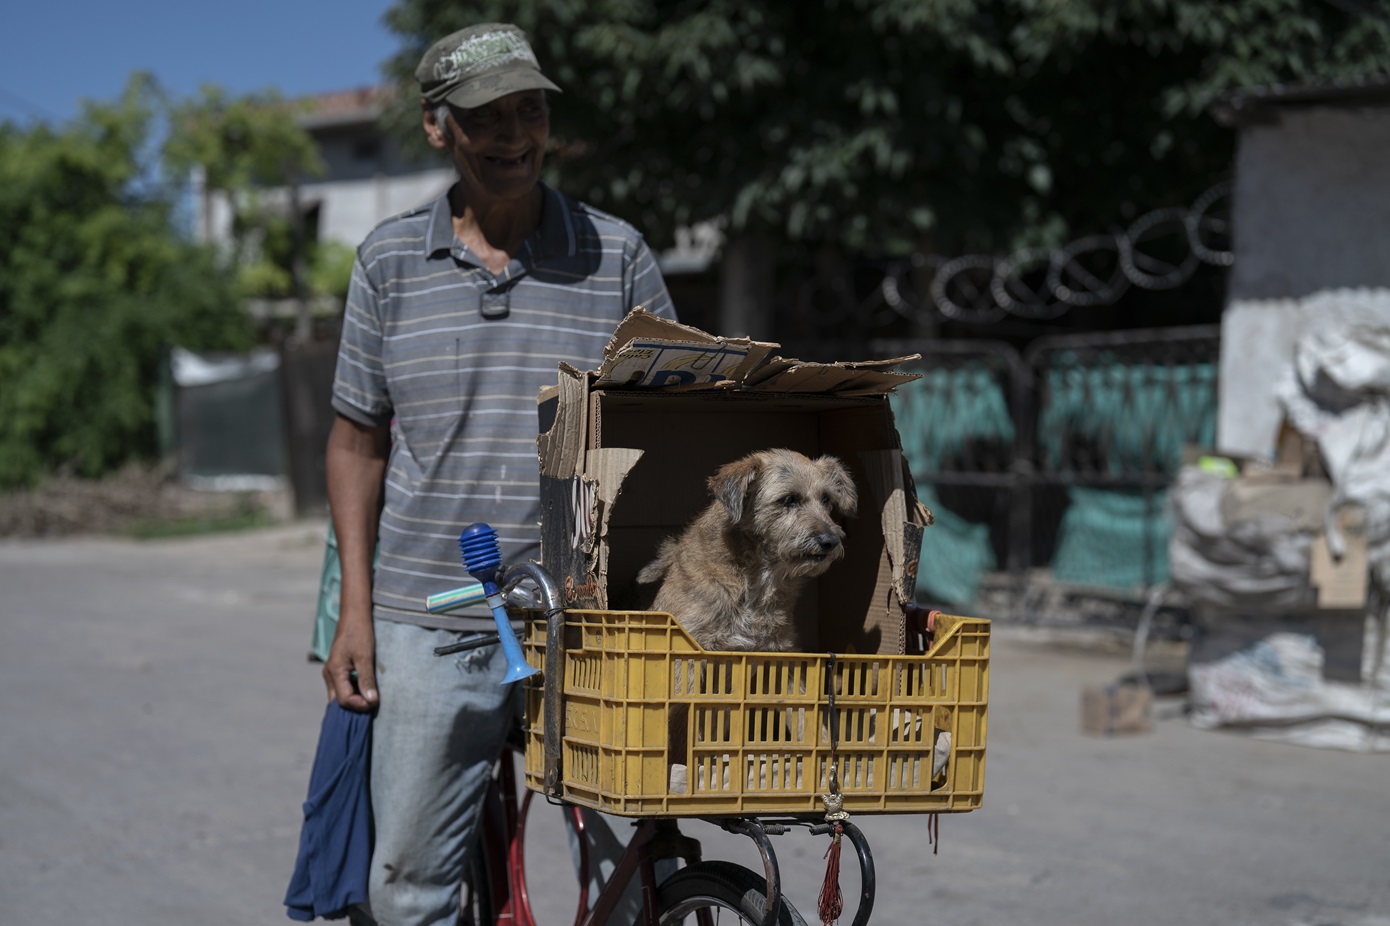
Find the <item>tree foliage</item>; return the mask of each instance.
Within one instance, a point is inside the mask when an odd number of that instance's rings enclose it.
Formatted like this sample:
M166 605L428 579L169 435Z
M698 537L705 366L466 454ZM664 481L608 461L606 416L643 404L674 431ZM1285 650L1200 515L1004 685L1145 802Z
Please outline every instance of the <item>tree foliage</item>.
M528 31L546 70L566 92L553 103L554 134L563 144L550 161L567 191L632 219L657 243L669 243L677 226L722 216L732 234L767 234L784 241L833 244L859 254L892 255L920 249L946 253L1050 244L1112 226L1153 208L1188 203L1230 170L1234 138L1205 112L1218 95L1233 88L1390 72L1390 20L1322 0L772 0L752 4L736 0L398 0L385 19L403 43L391 65L412 101L412 70L429 42L468 23L513 21ZM418 114L402 106L418 137Z
M206 85L192 98L172 103L169 108L170 132L161 152L165 169L172 177L185 177L196 169L202 173L203 217L211 219L213 197L220 194L233 210L229 252L224 259L237 268L240 290L244 295L279 297L296 295L296 286L313 278L314 272L305 271L303 280L295 281L295 269L313 265L317 256L314 237L306 234L286 193L296 184L325 170L315 143L297 122L298 108L273 90L236 97L214 85ZM205 240L213 240L212 228L203 229Z
M0 383L0 488L33 483L47 472L66 467L81 475L97 475L132 458L155 452L154 398L164 352L174 344L193 349L238 349L249 345L253 333L212 253L180 238L173 222L175 203L167 187L150 182L147 160L161 98L152 79L136 74L117 103L87 105L79 119L60 129L0 124Z

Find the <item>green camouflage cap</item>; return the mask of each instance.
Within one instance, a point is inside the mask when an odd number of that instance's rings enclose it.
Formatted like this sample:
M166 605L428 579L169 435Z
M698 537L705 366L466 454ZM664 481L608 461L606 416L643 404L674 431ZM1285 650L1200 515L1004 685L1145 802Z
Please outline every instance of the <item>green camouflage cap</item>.
M438 41L425 53L415 73L423 95L428 102L436 105L445 101L465 109L482 106L498 98L517 91L539 89L560 92L559 88L544 76L523 31L512 24L489 23L468 27Z

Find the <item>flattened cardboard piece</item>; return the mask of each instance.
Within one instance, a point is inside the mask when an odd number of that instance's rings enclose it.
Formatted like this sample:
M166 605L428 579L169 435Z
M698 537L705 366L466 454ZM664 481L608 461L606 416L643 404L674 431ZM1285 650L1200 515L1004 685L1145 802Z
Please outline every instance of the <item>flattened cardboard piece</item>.
M904 523L903 528L904 537L903 542L905 549L919 551L918 555L911 557L909 561L904 564L904 576L909 588L914 591L904 600L908 606L915 600L915 591L920 565L920 551L923 540L925 528L930 526L934 523L934 519L929 510L918 503L918 510L926 515L920 523Z
M659 339L713 345L724 343L737 344L765 343L774 347L770 342L753 342L746 338L724 338L687 325L652 314L640 307L628 313L618 325L604 351L605 358L612 357L628 342L635 339Z
M572 608L605 609L609 606L606 580L608 573L608 520L628 474L642 456L642 450L623 448L593 450L587 455L588 467L584 474L565 479L542 475L541 480L543 558L546 565L559 580L565 605Z
M568 364L562 363L559 367L559 379L555 389L543 390L537 400L541 408L541 429L537 442L541 473L558 479L568 479L577 475L583 456L583 442L588 432L586 392L587 388L586 375Z
M605 349L603 365L592 376L595 387L656 387L679 390L743 387L765 392L855 395L872 395L890 392L899 385L921 378L921 374L900 372L895 367L920 358L920 354L891 359L824 364L774 356L778 343L719 337L645 312L638 308L623 319Z
M755 374L756 381L752 386L762 391L793 393L817 393L847 395L871 395L890 391L898 386L921 378L921 374L864 368L863 364L827 364L793 361L788 365L773 369L767 364Z
M867 478L876 498L880 500L880 516L892 586L900 601L906 602L912 600L914 589L910 578L915 578L916 570L915 562L921 551L909 549L903 528L922 516L917 506L909 503L907 487L904 478L904 456L901 451L887 450L861 453Z
M598 583L575 578L591 576L592 529L583 526L592 524L593 513L590 504L597 492L591 483L578 476L563 479L542 474L540 480L542 555L544 567L560 583L565 607L586 608L598 607Z
M779 401L801 403L810 409L823 404L827 409L813 415L817 428L818 452L836 455L850 467L860 494L859 514L846 522L845 557L817 582L818 602L817 627L824 649L845 653L896 655L906 646L904 600L900 594L901 581L886 547L901 540L885 535L884 524L895 522L899 530L904 522L901 516L884 519L883 508L894 489L911 485L900 478L905 468L892 462L901 451L901 442L893 420L891 403L887 395L864 398L795 395ZM877 453L889 452L889 460L881 463Z
M748 377L745 384L750 387L762 389L770 382L790 371L828 367L833 367L853 373L870 372L896 372L900 365L922 359L920 353L893 358L846 362L831 364L803 361L797 359L778 356L771 357ZM914 379L920 378L920 374L900 374Z
M739 368L748 363L751 347L738 345L706 345L655 339L634 339L605 361L595 376L595 385L602 387L622 386L645 387L710 387L732 380Z
M857 626L845 624L837 607L821 615L818 630L826 649L850 653L900 654L905 651L906 635L905 621L899 604L908 600L903 591L905 554L901 529L908 515L898 450L858 452L857 479L860 491L858 518L846 535L846 550L863 555L862 547L871 536L878 545L877 565L872 578L872 594L863 610L863 617ZM877 522L872 535L860 526L871 519ZM830 580L833 568L822 581Z
M619 325L604 352L604 362L594 374L595 386L691 387L706 388L730 381L742 382L752 370L760 366L778 345L744 338L722 338L648 313L640 308L628 314Z
M1222 495L1222 517L1227 525L1237 524L1263 514L1275 514L1288 518L1296 531L1315 531L1323 526L1332 494L1332 486L1328 480L1295 478L1288 475L1272 471L1264 474L1248 474L1228 482Z
M1343 540L1343 552L1340 559L1333 557L1326 531L1314 536L1310 551L1310 584L1316 588L1318 607L1322 609L1360 609L1366 605L1369 585L1369 556L1363 515L1358 511L1343 509L1337 513L1337 525Z
M597 486L595 519L597 541L595 554L590 557L591 566L590 573L599 579L592 607L602 609L610 607L608 591L609 559L609 520L629 474L645 453L641 450L630 448L597 448L589 452L586 476L592 478Z

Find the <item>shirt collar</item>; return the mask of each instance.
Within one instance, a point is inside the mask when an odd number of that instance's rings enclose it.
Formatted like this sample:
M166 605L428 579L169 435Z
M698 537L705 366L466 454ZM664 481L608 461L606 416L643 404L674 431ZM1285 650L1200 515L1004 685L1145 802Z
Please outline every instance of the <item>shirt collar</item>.
M545 184L539 183L544 196L540 226L527 240L535 260L558 256L572 257L577 253L576 223L571 203L562 194ZM449 201L449 191L436 199L431 208L425 239L425 257L430 258L451 254L455 239L453 231Z

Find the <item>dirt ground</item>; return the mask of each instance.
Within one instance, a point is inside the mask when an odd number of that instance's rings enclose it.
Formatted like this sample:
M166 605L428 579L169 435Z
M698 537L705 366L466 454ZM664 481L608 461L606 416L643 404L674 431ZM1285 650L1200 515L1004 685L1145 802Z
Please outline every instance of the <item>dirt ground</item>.
M101 480L81 479L64 473L53 476L36 488L0 494L0 538L55 538L94 534L99 535L122 534L195 520L214 522L234 519L253 520L268 524L288 518L287 492L258 489L243 491L205 491L185 485L173 477L169 466L133 464Z
M319 667L306 661L323 554L324 522L315 520L262 529L151 541L98 537L0 542L0 896L4 926L91 922L165 924L287 922L281 902L295 858L307 781L325 698ZM884 926L1014 924L1040 926L1390 926L1386 757L1306 748L1197 729L1185 720L1181 697L1161 699L1150 734L1097 738L1079 730L1081 688L1110 681L1129 668L1129 640L1089 640L998 623L992 640L985 805L975 812L941 818L939 855L920 815L859 815L878 862L879 888L872 922ZM542 923L571 923L575 892L557 810L538 802L526 848ZM812 922L825 869L825 843L800 832L777 838L788 897ZM704 843L707 857L758 864L747 841L693 820L688 831ZM1182 651L1156 642L1148 666L1169 665ZM847 864L841 888L856 898L857 877Z

